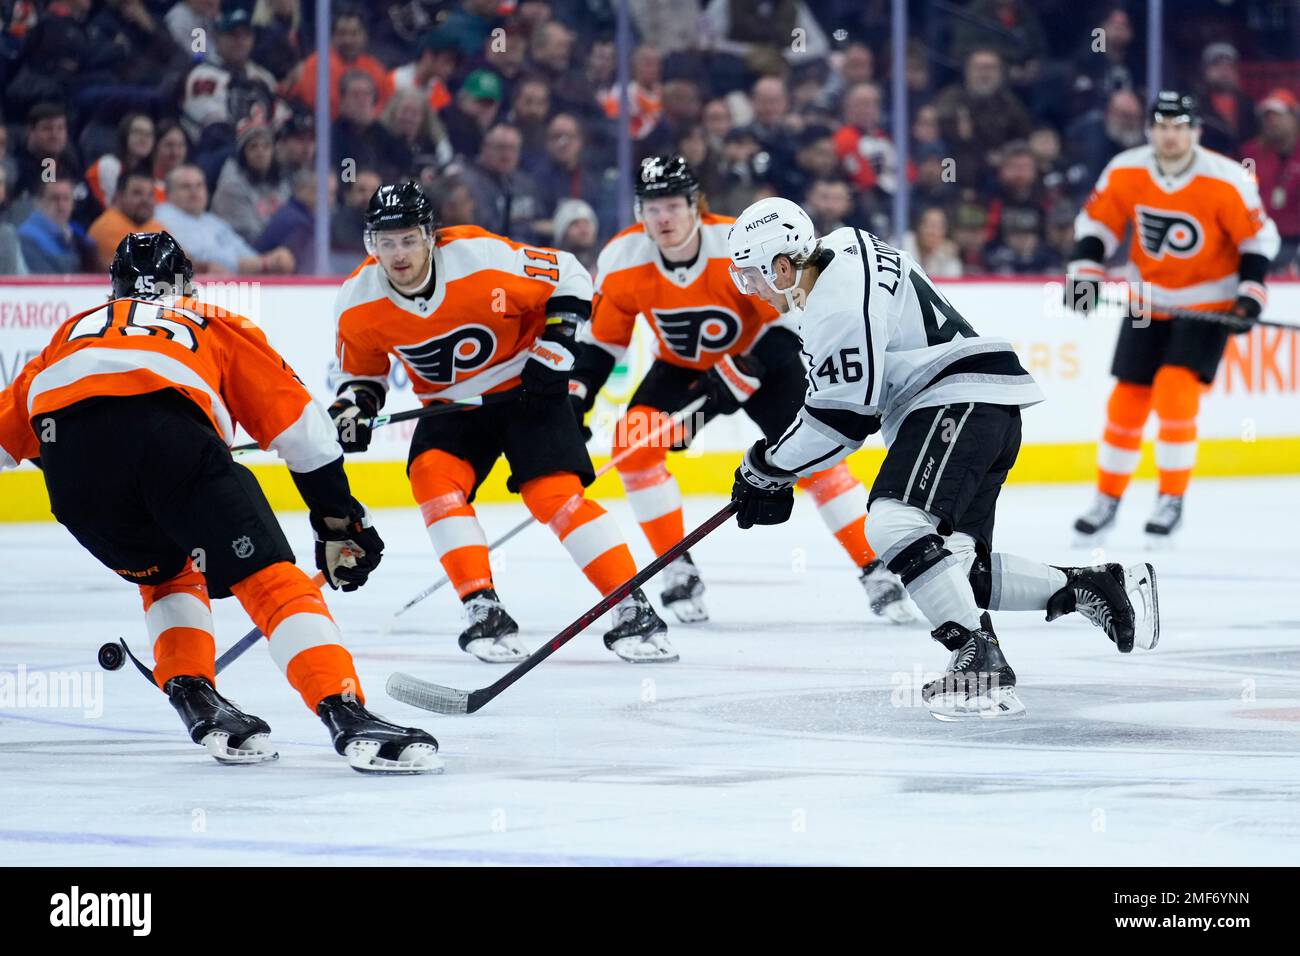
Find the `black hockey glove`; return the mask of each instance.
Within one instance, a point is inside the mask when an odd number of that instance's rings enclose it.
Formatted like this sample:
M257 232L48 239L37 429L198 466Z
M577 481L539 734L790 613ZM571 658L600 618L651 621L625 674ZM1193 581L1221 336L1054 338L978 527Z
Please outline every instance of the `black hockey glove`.
M1256 298L1246 295L1238 295L1231 310L1231 314L1238 317L1242 320L1240 324L1234 326L1233 331L1237 333L1246 332L1253 328L1258 321L1262 312L1262 306Z
M527 411L534 412L542 410L547 404L568 394L570 373L574 365L574 342L572 333L564 323L557 323L547 325L547 330L532 343L528 350L528 358L522 369L523 402Z
M1101 289L1101 283L1098 279L1073 276L1067 276L1064 285L1064 303L1066 307L1080 315L1086 316L1096 311L1100 301Z
M756 358L746 355L736 356L726 355L707 372L703 379L703 385L709 397L709 403L719 414L729 415L739 410L760 387L764 369L762 365Z
M362 387L344 391L329 408L328 412L337 430L339 442L345 453L363 452L368 448L372 434L371 421L378 412L379 403L373 392Z
M756 525L770 525L783 523L791 517L794 498L793 487L798 479L797 474L783 470L767 461L767 441L761 438L748 450L736 472L731 499L738 504L737 521L740 528L746 529Z
M326 516L312 510L309 519L316 538L315 553L316 565L332 588L353 591L365 584L370 574L380 562L384 546L383 541L370 523L368 511L354 498L347 518Z
M590 406L587 400L587 386L577 379L571 378L568 384L568 391L569 401L584 441L590 441L593 432L585 423L585 418Z

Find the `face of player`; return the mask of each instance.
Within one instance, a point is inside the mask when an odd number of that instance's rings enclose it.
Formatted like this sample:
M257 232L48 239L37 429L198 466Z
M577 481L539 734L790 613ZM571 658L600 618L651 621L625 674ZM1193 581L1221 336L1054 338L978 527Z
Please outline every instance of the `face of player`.
M399 291L410 289L423 280L427 272L430 250L423 231L416 226L403 230L389 230L376 233L374 237L374 254L388 277Z
M1159 159L1166 161L1178 160L1185 157L1199 137L1196 130L1188 122L1157 117L1150 127L1151 142Z
M790 306L785 292L794 286L796 278L796 270L788 257L780 254L773 262L775 288L762 275L759 269L753 266L737 269L733 263L731 267L733 279L744 293L750 295L756 295L783 314L789 311Z
M695 214L688 199L682 196L674 196L648 200L642 203L641 214L648 234L662 251L674 249L687 242L695 226Z

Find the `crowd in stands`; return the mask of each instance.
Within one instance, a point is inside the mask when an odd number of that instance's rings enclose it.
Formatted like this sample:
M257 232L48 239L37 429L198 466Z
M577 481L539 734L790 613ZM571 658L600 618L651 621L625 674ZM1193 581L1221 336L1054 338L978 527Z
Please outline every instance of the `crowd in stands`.
M1059 274L1070 252L1074 215L1112 155L1146 141L1145 3L1078 4L1062 0L914 0L906 59L908 159L901 169L894 143L888 0L627 0L634 44L627 91L618 88L614 39L616 0L334 0L329 28L330 273L347 273L363 258L362 222L366 203L379 183L411 178L428 190L445 225L472 223L526 241L567 248L592 267L601 246L631 215L619 206L617 160L621 108L626 100L633 157L679 151L698 173L712 211L734 215L757 198L778 193L804 204L820 232L852 223L891 237L894 195L906 187L911 203L904 243L935 276ZM0 275L103 271L121 237L131 231L168 228L206 274L271 275L315 272L317 53L311 0L0 0ZM1252 164L1265 205L1284 238L1275 270L1295 272L1300 235L1300 46L1261 39L1300 29L1300 12L1271 0L1185 0L1169 5L1164 80L1198 94L1204 116L1203 145Z

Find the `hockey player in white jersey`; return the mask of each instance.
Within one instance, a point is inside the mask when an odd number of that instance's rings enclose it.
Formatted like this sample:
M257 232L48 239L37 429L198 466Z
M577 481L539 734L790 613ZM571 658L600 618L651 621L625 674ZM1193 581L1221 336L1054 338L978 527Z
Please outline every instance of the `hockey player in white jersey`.
M1021 438L1021 408L1043 401L1042 393L1006 341L978 335L937 289L913 259L868 232L845 226L817 240L810 218L792 201L772 197L753 204L739 216L729 236L733 278L744 293L758 296L796 317L809 367L806 399L797 417L774 444L761 439L743 456L733 492L740 527L781 523L790 516L797 477L841 460L880 430L888 450L869 496L867 529L870 543L933 626L932 637L952 652L946 674L922 688L932 714L941 719L1021 716L1025 711L1015 692L1016 678L999 645L988 610L1044 610L1049 621L1076 610L1105 631L1121 652L1154 647L1158 640L1158 610L1154 569L1148 564L1056 567L992 550L995 506L1002 485L1017 456Z

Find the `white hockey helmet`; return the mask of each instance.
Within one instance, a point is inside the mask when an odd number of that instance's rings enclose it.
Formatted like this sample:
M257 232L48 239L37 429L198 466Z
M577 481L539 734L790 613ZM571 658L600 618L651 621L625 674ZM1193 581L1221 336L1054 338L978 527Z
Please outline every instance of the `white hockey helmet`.
M789 290L776 290L773 262L776 256L783 254L791 258L796 267L796 285L803 265L816 249L817 241L811 219L798 204L780 197L770 197L751 204L737 218L728 234L728 249L732 261L730 271L733 280L742 293L750 295L759 293L758 281L763 281L775 291L784 291L789 296Z

